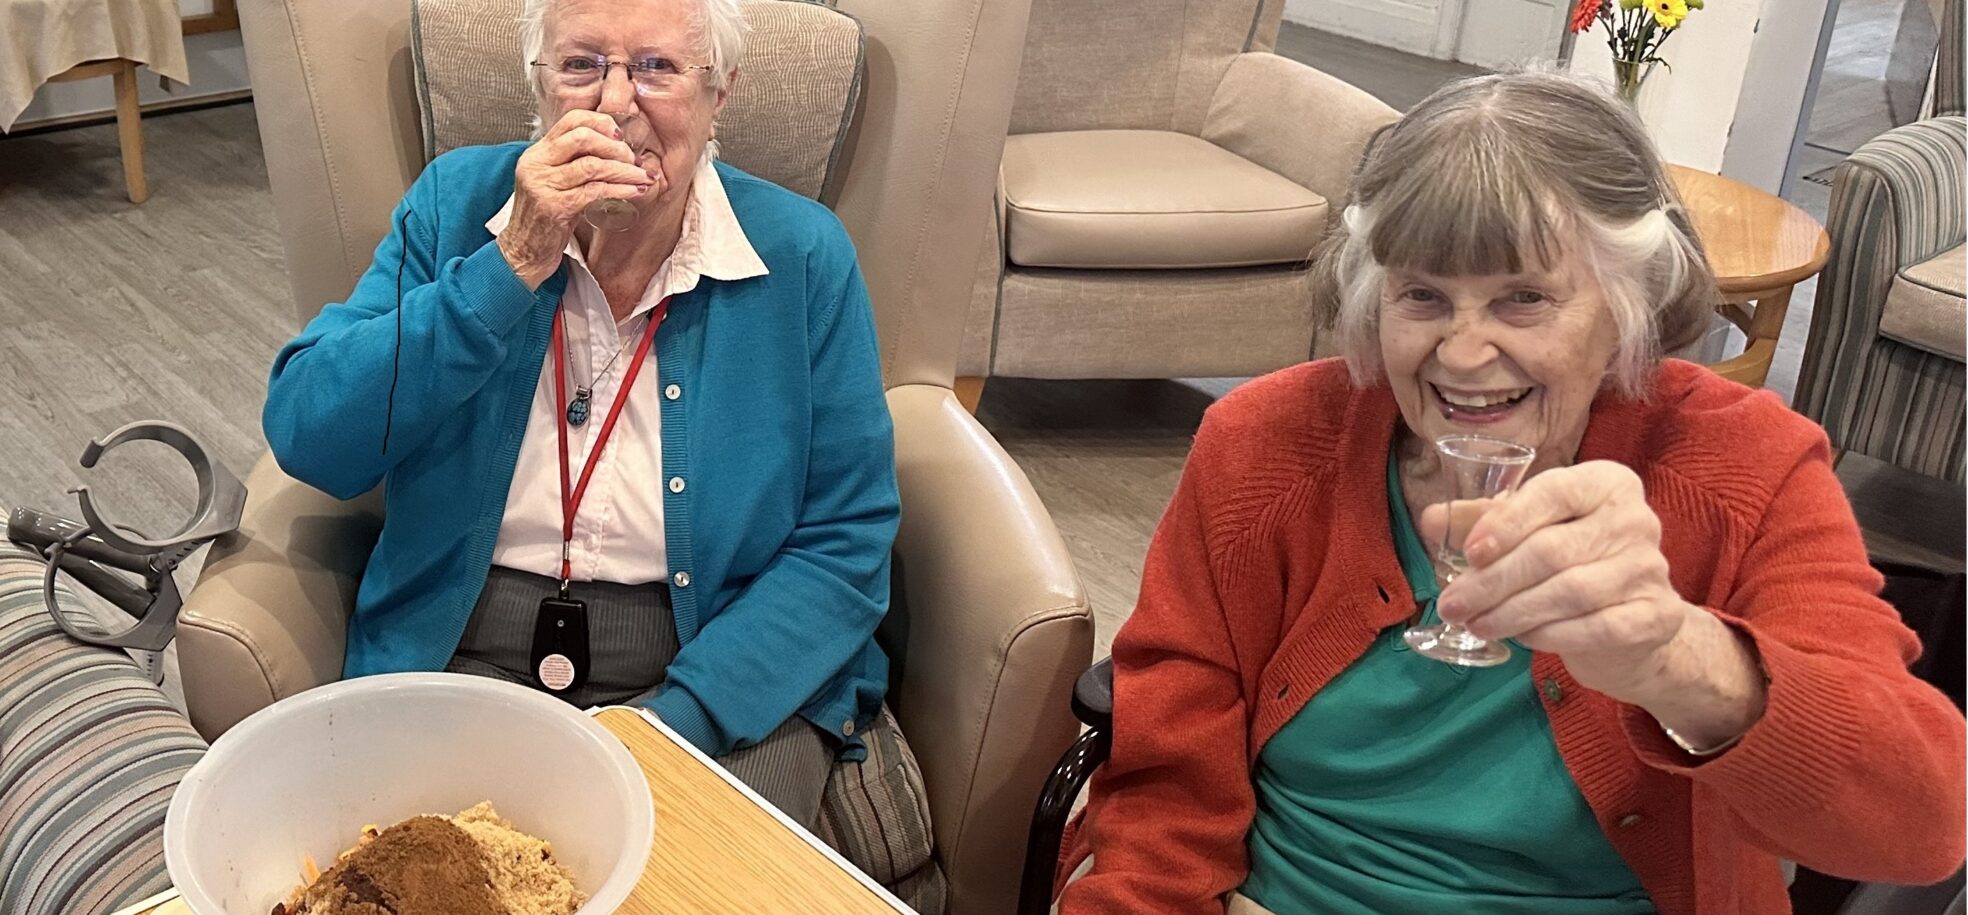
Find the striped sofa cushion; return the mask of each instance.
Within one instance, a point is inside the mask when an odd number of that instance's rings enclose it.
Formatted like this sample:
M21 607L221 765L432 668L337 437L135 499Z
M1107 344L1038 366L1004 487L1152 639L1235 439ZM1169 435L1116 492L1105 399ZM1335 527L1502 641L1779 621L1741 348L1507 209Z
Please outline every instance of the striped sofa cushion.
M101 915L135 903L168 887L162 848L163 819L173 790L207 745L124 652L80 643L63 634L45 610L41 589L43 564L30 553L0 540L0 911L9 915Z

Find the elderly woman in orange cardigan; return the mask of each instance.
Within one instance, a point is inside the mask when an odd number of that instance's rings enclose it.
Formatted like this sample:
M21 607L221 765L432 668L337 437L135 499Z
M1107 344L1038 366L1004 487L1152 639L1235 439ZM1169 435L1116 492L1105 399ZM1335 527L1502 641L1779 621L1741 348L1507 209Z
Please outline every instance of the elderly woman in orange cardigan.
M1528 913L1532 915L1764 915L1789 911L1781 859L1851 878L1924 884L1945 878L1964 862L1964 718L1944 696L1907 672L1919 645L1884 602L1821 431L1778 400L1661 354L1697 337L1716 294L1698 239L1633 113L1597 89L1561 75L1516 73L1463 81L1433 94L1374 144L1322 267L1345 359L1313 362L1248 383L1211 408L1148 557L1139 605L1115 641L1113 757L1096 777L1059 908L1067 913ZM1452 485L1432 443L1465 432L1535 447L1529 478L1467 529L1467 570L1444 587L1425 544L1441 536ZM1405 629L1444 620L1516 646L1510 662L1483 668L1443 664L1407 647Z

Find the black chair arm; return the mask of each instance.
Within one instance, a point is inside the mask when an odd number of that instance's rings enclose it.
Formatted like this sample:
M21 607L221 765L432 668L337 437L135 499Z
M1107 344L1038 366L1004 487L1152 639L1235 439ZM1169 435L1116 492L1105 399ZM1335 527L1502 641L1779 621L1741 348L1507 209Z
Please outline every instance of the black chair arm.
M1082 673L1076 682L1072 702L1073 711L1077 718L1089 727L1105 731L1111 730L1113 706L1113 674L1111 658L1104 658Z
M1113 692L1111 659L1103 659L1084 672L1076 682L1071 704L1075 714L1088 728L1064 755L1045 784L1033 816L1021 884L1017 915L1047 915L1050 908L1053 878L1062 847L1063 834L1071 816L1073 805L1098 766L1105 762L1111 751Z

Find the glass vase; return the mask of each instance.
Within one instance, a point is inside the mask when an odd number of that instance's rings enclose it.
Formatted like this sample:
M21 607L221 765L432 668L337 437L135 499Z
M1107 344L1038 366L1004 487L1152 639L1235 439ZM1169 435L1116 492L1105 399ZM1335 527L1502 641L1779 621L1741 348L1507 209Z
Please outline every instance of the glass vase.
M1636 105L1643 84L1656 66L1652 62L1616 59L1613 61L1614 71L1614 82L1620 97L1630 105Z

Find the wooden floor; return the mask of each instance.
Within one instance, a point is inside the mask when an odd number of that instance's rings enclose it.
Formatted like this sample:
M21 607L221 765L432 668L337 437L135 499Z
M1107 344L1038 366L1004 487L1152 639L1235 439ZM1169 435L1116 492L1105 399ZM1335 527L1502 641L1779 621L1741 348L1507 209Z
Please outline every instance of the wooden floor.
M1021 379L991 379L977 415L1027 473L1069 546L1096 614L1096 656L1105 657L1115 631L1134 605L1149 537L1174 489L1204 409L1235 383L1228 381L1044 381Z
M1282 24L1276 48L1277 54L1340 77L1373 95L1397 110L1407 111L1430 93L1451 81L1485 73L1484 69L1460 62L1439 60L1386 48L1356 39L1324 32L1288 20Z
M125 200L114 126L109 125L0 139L0 335L0 375L10 396L0 400L0 505L23 504L75 513L69 487L90 481L120 521L164 533L180 526L190 508L191 474L169 449L146 442L113 451L105 465L84 479L76 460L89 440L134 420L167 419L185 426L241 478L264 448L258 420L272 354L293 333L283 264L251 105L230 106L144 119L152 197L140 207Z

